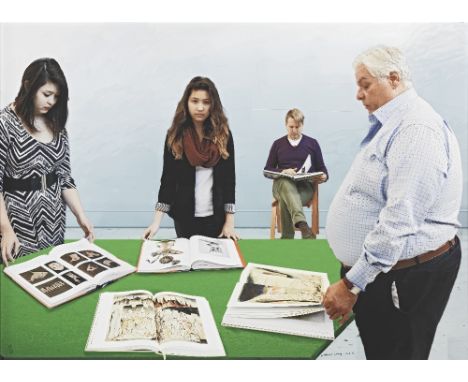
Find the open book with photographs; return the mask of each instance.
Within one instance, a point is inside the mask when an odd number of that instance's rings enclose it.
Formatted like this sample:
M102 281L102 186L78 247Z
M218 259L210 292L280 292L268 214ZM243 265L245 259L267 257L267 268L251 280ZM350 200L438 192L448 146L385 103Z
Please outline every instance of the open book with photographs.
M272 179L277 179L282 177L291 179L294 181L315 180L325 174L322 172L315 172L309 173L309 171L312 166L311 158L310 154L309 154L300 169L298 169L295 175L288 174L286 173L282 173L279 169L278 171L264 170L263 173L265 177Z
M195 270L204 269L214 269L243 268L245 265L244 259L236 242L230 239L220 239L195 235L189 239L181 238L169 240L145 240L142 245L139 259L137 272L148 273L158 273Z
M184 356L217 357L225 356L225 351L216 326L208 301L202 297L186 295L172 292L160 292L155 294L142 290L112 293L107 292L100 295L94 319L85 351L107 352L118 351L152 351L157 353Z
M329 286L328 275L324 273L249 263L242 273L239 281L236 285L228 303L227 309L223 318L222 325L241 328L290 334L301 336L334 340L334 331L333 322L325 313L322 303L323 294Z
M55 307L105 285L110 282L136 271L134 267L94 244L85 239L79 241L60 245L53 248L49 254L39 256L23 263L6 267L3 271L14 281L39 301L49 308Z

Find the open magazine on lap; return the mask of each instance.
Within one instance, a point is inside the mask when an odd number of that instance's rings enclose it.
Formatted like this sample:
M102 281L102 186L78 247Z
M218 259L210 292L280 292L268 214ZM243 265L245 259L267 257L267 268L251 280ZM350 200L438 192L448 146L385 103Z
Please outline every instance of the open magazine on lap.
M309 154L301 167L297 171L295 175L287 174L288 173L283 173L278 169L277 171L265 170L263 172L264 176L271 179L286 178L290 179L294 181L300 181L311 180L313 181L321 177L325 173L321 172L309 172L312 166L311 158L310 154Z

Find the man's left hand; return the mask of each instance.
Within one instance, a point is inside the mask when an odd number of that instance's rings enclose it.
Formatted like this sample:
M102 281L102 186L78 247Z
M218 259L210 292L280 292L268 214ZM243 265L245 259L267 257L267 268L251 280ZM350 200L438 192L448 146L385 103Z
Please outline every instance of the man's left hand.
M323 300L323 304L325 308L326 312L332 320L341 318L338 323L342 324L351 317L352 309L357 300L357 296L350 292L344 282L340 280L329 287L326 292Z

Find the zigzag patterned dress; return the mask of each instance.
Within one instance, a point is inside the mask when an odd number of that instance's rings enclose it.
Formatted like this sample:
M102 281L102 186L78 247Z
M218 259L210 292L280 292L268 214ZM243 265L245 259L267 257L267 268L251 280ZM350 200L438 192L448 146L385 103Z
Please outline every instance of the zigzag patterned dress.
M7 105L0 113L0 191L4 198L9 219L21 245L17 258L47 247L64 243L66 208L62 195L62 189L76 188L74 181L71 177L69 147L67 134L65 129L49 143L41 143L31 136L25 128L21 121L11 108ZM30 191L5 191L3 185L3 177L19 179L29 178L36 175L41 176L53 171L57 172L58 180L44 191L40 190Z

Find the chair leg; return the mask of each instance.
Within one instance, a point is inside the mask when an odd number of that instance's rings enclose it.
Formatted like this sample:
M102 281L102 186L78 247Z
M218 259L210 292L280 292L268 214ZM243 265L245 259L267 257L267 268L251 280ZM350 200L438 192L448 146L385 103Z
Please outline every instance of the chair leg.
M280 208L279 203L278 204L276 207L276 229L277 233L281 234L282 233L281 216L281 212Z
M319 218L318 199L318 195L319 189L318 185L316 185L314 194L313 195L311 206L311 211L312 217L311 215L312 225L311 230L313 235L318 235L319 231Z
M271 214L270 231L270 239L275 239L275 234L277 215L276 206L274 206L273 205Z

